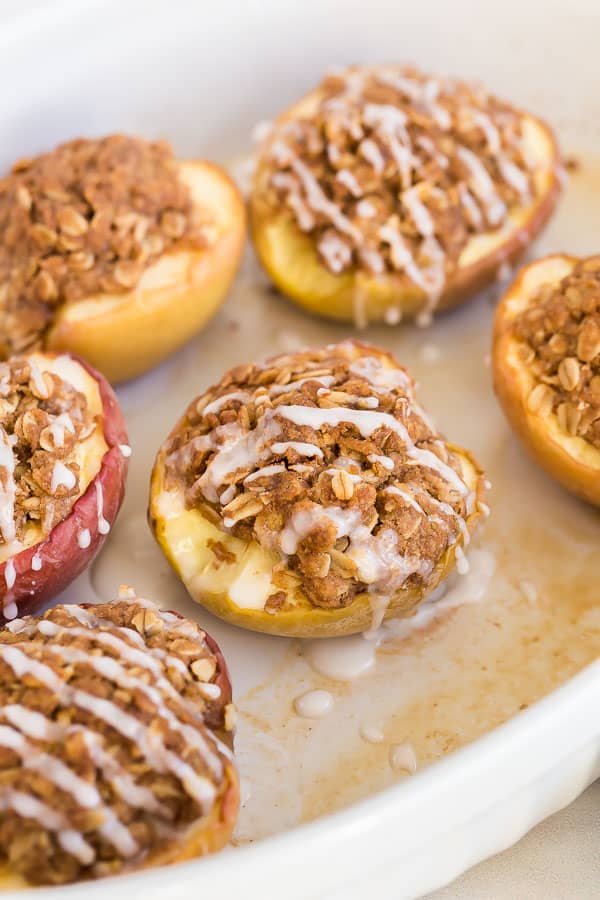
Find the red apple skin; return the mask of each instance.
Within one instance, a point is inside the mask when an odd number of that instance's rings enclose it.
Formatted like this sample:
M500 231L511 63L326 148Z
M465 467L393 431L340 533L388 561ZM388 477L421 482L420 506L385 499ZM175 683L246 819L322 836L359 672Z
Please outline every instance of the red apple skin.
M68 356L84 368L98 383L103 412L103 432L108 449L103 456L100 469L65 519L56 525L46 539L22 551L12 558L16 577L12 587L8 589L6 577L6 562L0 564L0 603L3 608L12 603L16 604L18 616L34 614L66 588L91 562L102 546L107 536L99 533L98 526L97 495L96 483L101 484L103 499L103 517L112 525L119 511L124 495L128 463L119 446L129 444L125 420L118 401L106 378L80 358L72 354L45 354L47 356ZM80 548L76 535L83 529L89 529L91 540L88 548ZM35 572L31 566L33 556L37 553L42 558L42 568ZM0 624L6 620L4 616L0 616Z

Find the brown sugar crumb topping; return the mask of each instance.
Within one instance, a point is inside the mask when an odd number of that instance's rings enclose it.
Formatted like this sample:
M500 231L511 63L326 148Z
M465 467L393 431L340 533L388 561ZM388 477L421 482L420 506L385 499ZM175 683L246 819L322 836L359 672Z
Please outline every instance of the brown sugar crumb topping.
M13 869L35 883L59 883L111 874L144 861L149 855L184 840L189 827L211 811L226 786L225 761L231 754L212 730L224 730L230 696L219 663L202 630L194 624L129 595L120 601L92 607L58 606L40 618L17 619L0 632L0 853Z
M393 592L404 586L425 585L448 547L460 538L475 499L463 479L461 464L414 399L414 383L407 371L377 349L349 341L338 345L279 356L262 365L241 366L228 372L221 381L189 406L183 421L166 444L166 489L183 489L187 508L200 508L208 518L246 541L254 540L282 557L282 564L275 567L273 581L281 591L298 590L315 606L344 607L361 591ZM273 614L286 606L280 592L274 592L267 607Z
M335 275L357 266L373 274L401 273L435 300L471 236L498 228L505 223L510 210L531 200L536 190L532 178L534 164L527 156L520 113L475 85L426 75L414 69L396 66L350 68L326 77L318 89L322 96L315 110L301 111L277 125L266 149L271 207L285 205L300 229L314 239L321 261Z
M0 364L0 544L23 539L29 525L34 523L40 527L43 537L47 536L54 526L69 514L80 492L80 469L74 458L75 447L93 433L98 423L90 411L86 397L55 373L42 372L34 359L22 355Z
M167 143L154 143L117 134L100 139L71 141L38 158L17 162L8 176L0 180L0 308L2 312L0 352L5 356L37 345L53 319L57 306L101 293L121 293L135 288L146 268L162 254L183 241L202 244L200 232L193 221L191 195L179 178L173 153Z
M528 400L531 409L542 414L555 413L561 426L569 435L583 437L600 450L600 255L579 262L570 273L557 284L543 285L529 307L521 313L515 323L515 336L526 344L525 359L538 381Z

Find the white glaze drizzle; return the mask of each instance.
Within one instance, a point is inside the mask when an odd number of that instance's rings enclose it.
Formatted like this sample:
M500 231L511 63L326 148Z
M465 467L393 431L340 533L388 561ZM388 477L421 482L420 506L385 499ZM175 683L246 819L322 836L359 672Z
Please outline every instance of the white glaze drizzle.
M27 741L20 732L9 726L0 725L0 746L11 750L19 756L24 767L39 772L54 785L72 796L79 806L85 809L97 809L103 819L100 831L122 856L126 858L135 854L138 850L138 846L127 828L120 822L111 809L104 804L96 787L78 776L71 768L56 757L42 751Z
M244 480L244 484L248 484L260 478L267 477L286 471L286 466L282 463L277 463L261 468L254 472L249 474ZM221 502L223 502L223 495L221 495Z
M79 530L77 534L77 541L78 545L81 549L85 549L89 547L91 543L91 536L89 528L85 528Z
M417 769L417 758L413 746L408 742L404 742L399 744L391 744L389 752L389 760L390 766L394 771L399 772L403 771L413 775Z
M14 476L15 462L13 450L7 433L4 427L0 426L0 532L5 542L8 543L14 540L16 535L14 512L16 485Z
M60 460L56 460L53 467L51 485L51 491L54 495L59 487L64 487L68 490L72 490L75 486L77 482L77 478L73 471L63 464Z
M14 586L16 579L16 571L14 561L11 557L6 562L5 567L4 576L7 589L10 590Z
M31 675L52 690L63 706L74 705L89 712L119 732L122 736L135 743L154 768L161 772L170 771L180 779L187 793L196 800L203 809L207 808L214 798L214 788L211 782L197 775L191 767L164 746L164 742L157 735L150 740L144 724L111 701L70 686L61 680L50 667L28 656L17 645L0 645L0 658L11 667L17 677Z
M376 174L381 174L385 167L385 160L381 151L377 144L372 139L368 138L360 143L358 150L361 155L372 167Z
M376 357L361 357L349 365L350 372L367 381L380 392L387 393L398 389L404 391L409 397L413 397L413 384L410 375L404 370L397 368L385 368Z
M18 615L18 608L15 602L11 601L4 606L3 610L3 614L6 620L11 620L15 619Z
M249 399L249 395L247 391L235 391L223 395L217 398L213 401L207 404L202 411L202 415L204 416L218 413L223 407L229 403L236 401L243 403L247 402Z
M66 733L64 727L50 720L43 714L18 704L8 704L2 707L0 714L12 725L24 734L37 740L52 741L58 741L63 739Z
M348 189L353 196L357 198L361 197L363 192L361 187L353 173L347 169L341 169L336 174L336 178L338 182Z
M312 457L323 458L323 452L319 447L312 443L296 441L288 441L284 442L274 442L271 446L273 453L277 455L283 455L288 450L293 450L299 455L305 457Z
M81 726L75 726L71 730L78 731L82 734L94 763L101 771L107 781L129 806L147 811L167 818L171 816L169 809L158 801L150 789L137 783L126 770L120 766L113 755L104 750L100 736Z
M343 422L354 425L364 437L368 438L380 428L387 428L397 434L405 445L407 455L420 465L434 470L450 484L461 496L465 496L469 491L466 485L457 472L441 460L431 451L416 447L411 440L407 430L400 421L390 414L367 410L357 410L339 407L326 409L296 406L280 406L276 408L277 413L298 425L311 427L316 430L324 425L337 426Z
M31 819L39 823L45 830L56 833L58 842L64 850L72 855L83 865L89 865L95 860L95 854L93 848L86 842L81 833L68 827L68 823L62 815L32 795L18 791L5 789L0 792L0 810L11 810L21 817Z
M376 208L373 203L367 200L361 200L356 207L356 212L361 218L365 219L369 219L374 217L376 213Z
M489 116L477 109L470 109L468 113L473 122L480 128L483 133L487 143L489 151L495 156L499 154L501 150L501 145L500 134L498 130L491 120Z
M500 156L498 160L498 165L503 178L519 195L522 200L530 199L530 189L528 177L518 166L509 159L504 156Z
M462 546L457 544L455 548L455 552L456 568L458 573L462 575L466 575L469 570L469 563L466 557Z
M380 454L370 454L367 458L369 462L376 463L380 465L384 468L389 471L393 471L394 467L394 461L390 457L384 456Z
M464 211L472 227L478 230L482 228L483 224L483 217L480 208L466 185L462 181L458 187L460 201Z
M483 206L490 224L495 227L500 224L506 215L506 207L497 192L492 179L483 163L470 149L460 145L457 149L457 155L466 167L469 174L468 182L473 193Z
M313 719L319 719L324 717L330 713L334 704L333 697L330 692L323 690L311 690L295 698L294 703L294 709L297 715L304 718Z
M237 489L235 485L229 485L219 496L219 501L222 506L226 506L237 494Z
M377 645L374 641L368 640L361 634L345 638L307 640L303 642L302 651L304 656L318 673L334 680L344 682L353 681L369 672L375 665L375 656Z
M338 274L348 267L352 259L352 248L332 230L326 230L318 242L318 248L328 267L333 273Z
M58 654L68 662L88 664L100 675L127 690L138 691L146 695L156 706L158 716L166 722L170 729L183 735L188 742L201 752L217 775L220 771L220 766L197 730L179 720L164 703L159 690L146 684L143 680L131 676L121 664L111 657L92 656L75 648L62 646L57 648L50 646L49 650ZM191 795L202 805L211 803L213 794L212 784L208 787L206 780L195 776L192 769L188 768L188 777L192 776L192 783L195 792ZM156 681L164 691L167 685L170 689L165 691L173 697L178 696L169 682L161 678ZM220 692L218 686L213 686ZM213 692L212 699L216 698Z
M269 397L274 397L290 391L300 389L304 384L312 382L317 382L323 387L330 387L335 381L335 377L327 375L320 375L313 377L309 376L282 384L275 383L269 387L268 391Z
M361 738L366 742L372 744L381 744L384 740L384 734L382 728L376 725L364 724L360 726L359 733Z
M396 495L402 497L408 504L412 508L421 515L427 517L427 514L409 491L402 488L398 485L389 485L384 488L385 493Z
M307 166L299 158L292 158L291 165L293 170L300 180L305 191L310 208L324 215L339 232L350 237L359 245L362 241L362 234L342 212L336 204L329 200L315 177Z
M218 488L228 475L240 469L254 467L269 451L270 443L279 431L279 426L272 421L272 411L267 411L261 421L261 426L249 432L245 432L237 423L217 427L211 434L194 439L189 444L203 440L201 446L210 448L216 451L198 482L204 495L210 502L218 501ZM187 452L187 445L183 450Z
M387 307L384 313L384 320L387 325L393 326L399 324L402 318L402 311L399 307L395 307Z
M101 657L91 657L87 654L77 656L77 661L86 662L95 667L99 666L98 670L105 677L116 681L126 688L131 689L135 681L135 688L145 693L156 705L160 714L164 716L171 728L178 731L197 749L202 753L209 767L218 778L221 772L221 766L219 760L210 750L202 735L195 729L182 723L164 706L159 691L129 677L124 669L115 660ZM95 630L92 635L89 629L70 626L60 626L48 620L40 620L35 629L46 636L58 636L66 633L75 637L84 637L105 645L118 653L120 657L133 666L147 669L155 676L157 687L174 699L180 699L180 695L162 674L160 665L144 651L132 647L126 640L107 631ZM57 648L49 647L66 656L72 650L59 645ZM128 633L135 633L130 629L124 629Z
M110 524L104 516L104 500L102 484L100 483L99 479L96 479L95 484L97 503L97 514L98 532L102 535L108 534L110 530Z
M416 186L403 192L401 196L402 203L406 208L417 230L422 237L431 237L434 233L434 224L430 213L426 206L420 198L418 187Z
M363 110L363 118L365 122L374 132L390 153L398 168L402 185L405 189L410 186L412 178L412 170L419 162L413 153L410 144L410 140L406 129L407 121L406 113L391 104L382 104L366 103Z
M54 446L61 449L64 445L65 437L65 432L68 431L73 434L75 433L75 427L68 413L62 413L55 418L48 426L53 438Z

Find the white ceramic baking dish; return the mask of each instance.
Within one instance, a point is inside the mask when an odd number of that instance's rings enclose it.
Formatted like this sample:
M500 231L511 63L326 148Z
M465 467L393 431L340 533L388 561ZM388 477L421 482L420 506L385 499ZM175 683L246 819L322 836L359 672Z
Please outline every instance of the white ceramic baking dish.
M439 71L480 78L500 93L552 120L568 150L588 151L598 138L600 62L596 49L600 10L594 0L573 2L507 0L491 7L476 0L393 2L354 0L221 0L220 4L177 0L73 0L30 3L6 5L0 33L1 132L0 164L4 169L14 158L47 149L65 138L120 130L171 139L182 156L206 155L224 162L248 150L251 125L277 111L314 83L326 65L356 61L405 60ZM306 734L291 722L294 740L278 742L272 731L258 747L256 737L271 708L291 706L290 682L312 684L306 668L298 668L298 647L277 639L249 636L210 620L210 625L231 660L237 696L243 698L281 672L284 696L265 693L261 719L244 725L237 740L245 776L245 754L253 755L250 776L261 766L270 770L255 782L239 846L211 859L77 887L37 890L37 897L99 896L161 898L207 897L315 898L414 897L450 881L466 868L513 843L537 822L571 801L600 774L600 661L591 664L561 687L499 727L413 776L362 799L321 817L297 813L306 781L296 777L306 763L310 778L320 769L297 752ZM190 603L165 567L145 531L144 516L148 474L155 448L191 395L213 380L226 365L300 341L325 341L342 335L340 328L311 321L273 297L267 298L253 264L210 331L152 374L119 391L130 422L134 456L127 500L120 522L99 563L70 589L65 598L80 601L108 594L119 581L129 581L165 604L210 619ZM487 445L469 418L435 392L441 371L419 372L419 344L432 341L451 357L452 341L464 340L482 362L490 310L470 308L436 326L428 338L379 330L373 337L415 361L431 407L446 429L484 452ZM529 491L587 531L586 571L598 571L597 520L541 478L514 448L495 410L488 431L507 440L516 478L523 477L523 506L515 505L510 514L527 522ZM543 249L591 252L599 219L587 209L549 234ZM358 730L350 712L335 723L343 736ZM589 615L590 634L598 627L597 616ZM359 706L371 701L357 688ZM310 752L325 752L324 739Z

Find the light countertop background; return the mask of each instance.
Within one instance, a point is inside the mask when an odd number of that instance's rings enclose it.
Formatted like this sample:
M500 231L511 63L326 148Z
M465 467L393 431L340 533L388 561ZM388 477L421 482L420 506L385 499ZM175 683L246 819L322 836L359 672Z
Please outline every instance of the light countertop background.
M447 887L428 895L427 900L518 900L596 900L600 897L600 781L598 781L570 806L541 823L512 848L476 866Z

